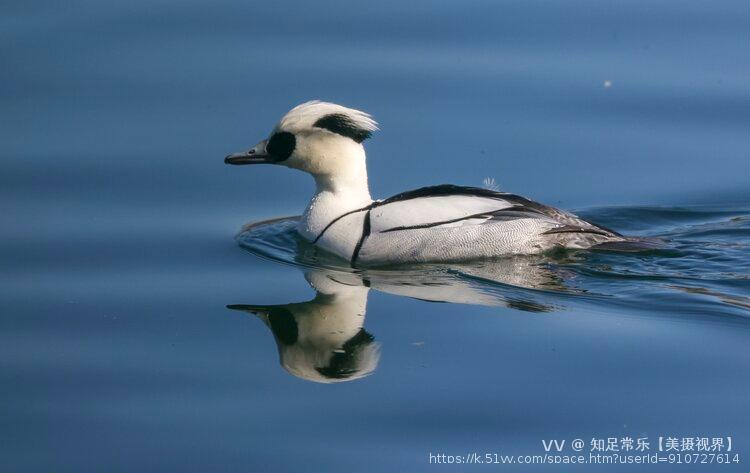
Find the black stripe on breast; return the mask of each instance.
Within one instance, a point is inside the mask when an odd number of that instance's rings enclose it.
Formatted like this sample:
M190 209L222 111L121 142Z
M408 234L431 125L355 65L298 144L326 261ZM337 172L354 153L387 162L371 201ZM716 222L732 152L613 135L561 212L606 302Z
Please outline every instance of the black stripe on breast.
M352 257L350 263L351 267L355 267L356 261L359 255L359 253L366 239L371 233L371 212L372 211L368 210L365 216L363 227L362 234L353 252Z
M325 226L318 236L314 239L312 243L315 244L331 226L341 219L349 215L362 211L369 210L375 207L378 202L374 202L367 206L347 212L335 218Z

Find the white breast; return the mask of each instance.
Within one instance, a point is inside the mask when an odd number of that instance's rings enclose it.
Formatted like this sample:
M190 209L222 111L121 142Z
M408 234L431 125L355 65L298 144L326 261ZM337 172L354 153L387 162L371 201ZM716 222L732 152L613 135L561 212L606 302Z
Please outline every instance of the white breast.
M348 260L351 258L356 246L362 235L364 222L367 211L360 211L345 216L339 219L326 230L322 234L316 243L317 246L329 252Z

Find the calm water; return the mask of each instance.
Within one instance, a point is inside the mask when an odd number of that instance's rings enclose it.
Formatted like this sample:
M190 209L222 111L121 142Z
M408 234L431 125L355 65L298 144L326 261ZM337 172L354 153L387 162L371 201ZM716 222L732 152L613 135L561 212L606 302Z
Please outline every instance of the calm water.
M542 439L649 437L655 449L658 437L731 437L743 463L720 467L739 472L750 462L750 196L750 5L746 2L389 2L29 2L9 1L0 6L0 308L0 471L377 471L482 470L429 464L429 453L543 454ZM289 107L316 97L371 111L383 128L367 145L372 193L379 198L418 186L448 182L475 186L492 176L501 188L571 210L625 233L664 238L668 248L643 254L576 253L471 264L351 272L300 244L283 221L235 237L243 223L299 214L314 188L309 177L278 167L225 167L222 156L258 142ZM715 471L716 465L660 465L658 471ZM541 466L517 464L508 471L538 471ZM636 471L637 467L607 465L606 470Z

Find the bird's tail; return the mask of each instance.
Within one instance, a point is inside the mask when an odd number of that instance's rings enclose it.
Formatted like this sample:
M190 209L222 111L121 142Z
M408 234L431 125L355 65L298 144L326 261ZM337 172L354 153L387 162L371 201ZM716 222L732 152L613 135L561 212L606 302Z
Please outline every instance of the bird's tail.
M668 243L663 240L655 238L629 237L625 237L625 239L621 240L603 242L595 245L590 248L592 250L606 251L623 252L644 252L668 249L669 247Z

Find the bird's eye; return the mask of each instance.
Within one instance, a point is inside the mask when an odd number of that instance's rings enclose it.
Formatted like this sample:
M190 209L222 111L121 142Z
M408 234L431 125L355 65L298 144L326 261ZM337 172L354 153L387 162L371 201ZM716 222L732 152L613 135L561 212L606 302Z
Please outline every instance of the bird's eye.
M286 132L276 132L269 140L266 146L266 152L274 157L277 162L287 160L295 149L296 143L296 138L292 133Z

